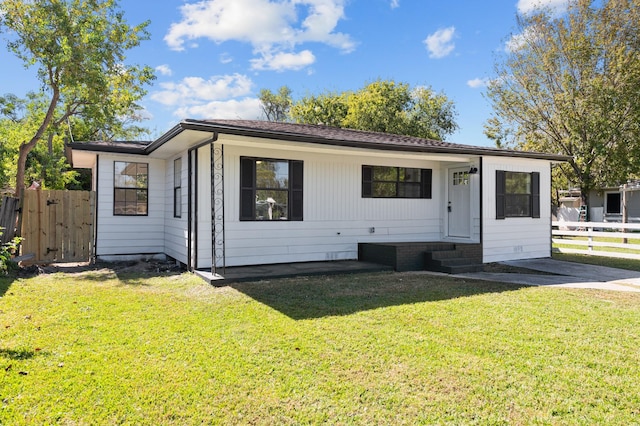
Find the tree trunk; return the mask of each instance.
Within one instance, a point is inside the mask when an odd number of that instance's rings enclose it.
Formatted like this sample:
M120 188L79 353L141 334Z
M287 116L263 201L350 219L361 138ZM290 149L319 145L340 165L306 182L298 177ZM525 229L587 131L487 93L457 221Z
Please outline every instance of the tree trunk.
M32 140L27 143L22 143L19 148L19 154L17 167L16 182L16 194L17 198L22 199L24 191L25 185L25 178L26 162L28 154L31 152L36 145L38 140L34 137Z
M60 97L59 89L57 85L52 85L53 94L46 114L43 120L35 134L29 142L20 144L16 178L16 195L21 201L21 205L25 186L25 178L26 162L28 154L33 150L40 139L41 139L51 123Z

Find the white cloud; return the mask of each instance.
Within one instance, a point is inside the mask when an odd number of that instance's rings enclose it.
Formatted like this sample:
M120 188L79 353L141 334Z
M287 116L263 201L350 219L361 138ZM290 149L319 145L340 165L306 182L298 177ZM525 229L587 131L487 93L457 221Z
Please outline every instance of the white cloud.
M163 64L158 66L154 69L160 74L166 76L170 76L172 75L172 71L168 64Z
M187 77L178 82L168 82L160 84L161 90L151 94L150 98L154 101L174 109L173 115L182 118L237 118L254 119L259 117L261 113L259 98L250 97L253 84L252 80L245 75L237 74L228 75L216 76L206 79L199 77Z
M518 12L525 15L541 9L547 8L554 12L559 13L565 10L568 6L569 0L518 0L517 6Z
M174 113L175 116L182 118L226 119L258 119L262 113L260 99L248 97L238 100L216 101L190 106L185 106L177 109Z
M305 50L298 53L287 53L281 52L273 54L264 52L261 58L251 60L252 69L259 70L273 70L277 71L292 70L297 70L302 69L314 63L316 58L310 50Z
M253 83L250 78L239 74L232 74L234 75L214 76L207 80L200 77L186 77L180 82L176 83L172 82L160 83L161 90L151 94L151 99L162 104L170 106L198 105L207 102L225 100L250 94Z
M472 88L476 88L487 87L490 83L490 79L486 78L475 78L467 81L467 85Z
M455 27L453 26L446 28L437 30L436 32L428 36L424 41L426 47L429 52L429 57L434 58L442 58L450 54L454 50L455 46L453 39L455 35Z
M393 9L399 7L400 0L391 0L391 8Z
M176 50L184 50L186 41L205 38L217 43L233 40L251 44L257 54L263 56L257 60L269 63L268 55L275 56L284 53L290 53L297 45L308 42L323 43L337 48L346 53L353 51L356 45L349 35L335 31L339 21L345 18L344 9L344 0L203 0L196 3L187 3L180 8L182 16L180 21L172 24L164 39L170 48ZM293 66L298 66L298 61L293 61Z
M225 64L229 63L233 61L233 58L229 53L225 52L226 53L222 53L219 58L220 58L220 62L223 64Z
M532 42L536 40L538 36L534 27L526 27L523 33L512 35L509 40L506 41L505 46L505 51L510 52L514 52L520 49L525 46L528 42Z

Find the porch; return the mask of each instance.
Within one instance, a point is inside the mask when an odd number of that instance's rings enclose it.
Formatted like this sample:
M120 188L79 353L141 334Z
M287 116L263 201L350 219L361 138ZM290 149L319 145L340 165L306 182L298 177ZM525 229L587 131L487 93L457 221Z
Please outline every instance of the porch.
M477 243L427 242L394 242L389 243L358 243L358 257L361 261L377 263L390 266L396 271L409 271L428 270L453 274L482 271L482 245Z
M215 286L223 286L237 282L244 282L305 276L328 275L337 275L355 273L368 273L390 271L394 269L390 266L377 263L352 260L342 260L340 261L328 261L306 262L271 264L229 267L218 271L217 275L208 270L195 270L194 273L209 283Z
M477 244L438 242L399 242L395 243L358 243L358 260L301 262L229 267L224 269L220 268L216 275L209 270L194 270L196 274L212 285L225 285L235 282L253 281L300 276L327 275L389 271L396 271L401 272L427 270L452 274L482 271L482 244Z

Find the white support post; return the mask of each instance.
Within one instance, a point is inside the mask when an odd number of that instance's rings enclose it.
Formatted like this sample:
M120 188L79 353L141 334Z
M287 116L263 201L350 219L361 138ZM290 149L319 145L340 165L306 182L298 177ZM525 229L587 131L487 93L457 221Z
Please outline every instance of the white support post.
M627 198L628 184L624 184L622 188L622 223L628 223L628 219ZM623 238L623 243L626 244L627 242L627 238ZM621 232L626 233L626 229L622 228Z

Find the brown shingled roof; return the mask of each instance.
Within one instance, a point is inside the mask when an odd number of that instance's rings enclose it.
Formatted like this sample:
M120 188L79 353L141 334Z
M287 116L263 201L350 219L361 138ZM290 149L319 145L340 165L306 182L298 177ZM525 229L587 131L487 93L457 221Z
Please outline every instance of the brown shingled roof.
M403 135L333 127L320 125L274 122L255 120L197 120L189 119L183 121L153 142L94 142L69 144L73 149L149 154L172 139L184 130L194 130L222 134L226 134L298 142L394 151L465 154L470 155L484 155L507 156L564 161L569 157L553 154L517 151L452 143Z
M410 145L419 146L462 147L477 148L473 146L456 144L446 142L403 135L343 128L339 128L322 125L301 124L295 123L260 121L258 120L202 120L203 122L239 128L244 128L248 130L263 130L281 134L304 136L335 141L351 141L368 142L404 146Z

